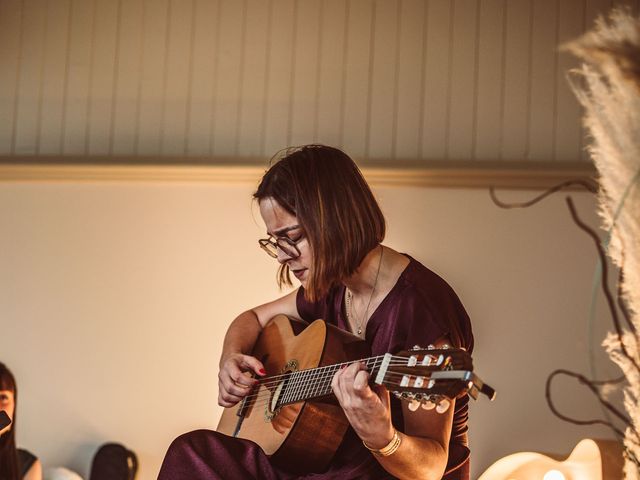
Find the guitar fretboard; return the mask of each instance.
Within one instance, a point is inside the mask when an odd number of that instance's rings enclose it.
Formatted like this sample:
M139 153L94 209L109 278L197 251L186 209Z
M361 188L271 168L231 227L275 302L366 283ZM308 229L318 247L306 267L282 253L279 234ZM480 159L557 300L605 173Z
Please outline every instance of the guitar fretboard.
M344 366L347 366L353 362L338 364L292 372L284 380L285 384L278 402L279 406L283 406L289 404L328 396L332 394L331 382L336 372ZM375 377L383 356L377 356L359 360L365 364L371 376Z

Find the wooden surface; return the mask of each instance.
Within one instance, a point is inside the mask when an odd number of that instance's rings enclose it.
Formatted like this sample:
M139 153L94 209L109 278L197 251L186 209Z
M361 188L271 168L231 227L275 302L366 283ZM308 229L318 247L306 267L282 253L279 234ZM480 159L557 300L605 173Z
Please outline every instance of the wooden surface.
M268 157L284 146L318 142L344 147L351 155L376 162L399 159L493 160L574 161L586 158L579 108L566 80L567 71L578 64L569 54L558 51L558 46L592 27L595 17L610 10L612 0L327 0L308 2L293 0L98 0L92 1L0 0L0 155L127 155ZM638 9L639 0L615 1Z

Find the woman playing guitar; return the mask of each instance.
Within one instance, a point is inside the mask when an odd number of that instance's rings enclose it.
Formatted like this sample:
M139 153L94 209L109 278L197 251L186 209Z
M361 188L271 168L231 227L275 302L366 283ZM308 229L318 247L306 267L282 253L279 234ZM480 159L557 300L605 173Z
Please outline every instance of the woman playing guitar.
M291 318L312 321L319 318L366 340L374 356L420 346L447 344L472 350L473 338L469 318L455 293L444 280L412 258L381 244L385 234L385 220L376 200L355 163L339 149L318 145L291 149L266 172L255 194L269 236L259 241L261 247L280 263L279 282L290 286L290 273L302 284L297 290L283 297L240 314L231 324L225 336L219 376L219 405L230 408L251 393L258 379L266 374L263 363L251 354L261 332L275 315L284 314ZM442 414L433 409L410 409L408 404L391 397L385 388L372 385L365 364L354 362L334 375L331 387L350 425L334 457L324 471L304 474L288 471L286 465L277 465L253 442L205 430L185 434L174 441L167 453L159 476L160 480L257 478L264 479L314 478L319 479L371 479L392 478L469 480L469 451L467 447L467 396L457 398Z

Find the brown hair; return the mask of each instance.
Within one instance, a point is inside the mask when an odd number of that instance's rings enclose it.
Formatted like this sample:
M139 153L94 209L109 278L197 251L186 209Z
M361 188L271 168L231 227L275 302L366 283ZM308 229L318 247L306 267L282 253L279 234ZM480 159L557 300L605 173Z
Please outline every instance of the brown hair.
M385 220L380 208L359 169L350 157L339 149L322 145L308 145L285 150L281 159L272 164L263 177L254 195L258 202L270 196L283 208L297 218L307 237L313 256L310 278L305 291L305 297L310 301L316 301L342 280L353 274L368 252L377 246L385 237ZM280 285L291 285L288 267L284 263L279 270L278 279Z
M19 471L19 464L15 439L15 430L17 403L17 388L14 376L4 363L0 362L0 390L7 390L13 392L14 396L14 410L11 428L0 436L0 479L5 480L17 480L20 478Z

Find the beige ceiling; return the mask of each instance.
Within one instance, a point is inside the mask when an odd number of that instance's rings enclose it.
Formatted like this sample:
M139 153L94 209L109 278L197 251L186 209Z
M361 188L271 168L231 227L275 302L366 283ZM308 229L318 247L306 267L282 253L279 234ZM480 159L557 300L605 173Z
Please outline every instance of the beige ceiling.
M568 53L558 53L557 45L578 35L592 25L596 15L611 8L610 0L41 0L0 0L0 155L10 159L96 157L135 160L167 158L183 161L225 162L261 160L288 145L318 142L340 146L357 159L380 165L442 161L486 161L576 162L586 160L579 108L567 84L566 71L576 65ZM637 8L639 0L626 2Z

